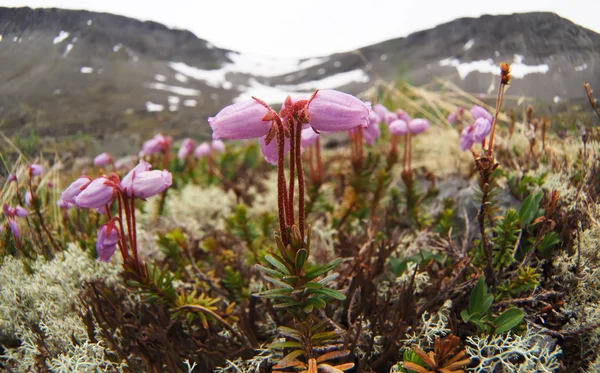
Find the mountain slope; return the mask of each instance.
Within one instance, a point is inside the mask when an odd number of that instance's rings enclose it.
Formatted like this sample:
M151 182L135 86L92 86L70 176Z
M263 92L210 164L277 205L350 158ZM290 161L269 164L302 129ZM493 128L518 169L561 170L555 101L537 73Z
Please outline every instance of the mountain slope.
M33 128L41 136L63 137L84 134L100 140L103 147L116 152L136 146L155 131L162 130L180 136L203 137L209 134L206 118L233 101L256 95L270 102L281 102L285 95L322 88L338 88L355 94L372 85L376 79L392 80L399 76L415 84L426 84L436 75L450 79L469 92L482 93L493 90L499 61L512 61L513 78L509 94L533 96L546 101L583 99L582 81L590 81L593 86L600 86L600 36L552 13L534 13L459 19L433 28L350 52L303 60L254 57L219 48L187 31L170 29L162 25L104 13L55 9L0 8L0 129L10 135L27 133Z

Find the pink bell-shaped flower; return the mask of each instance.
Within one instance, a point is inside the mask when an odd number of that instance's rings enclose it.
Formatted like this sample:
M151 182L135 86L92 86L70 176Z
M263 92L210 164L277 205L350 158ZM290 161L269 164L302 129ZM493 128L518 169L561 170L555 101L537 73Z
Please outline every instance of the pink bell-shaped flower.
M113 161L112 157L106 152L105 152L96 156L93 161L94 165L99 167L103 167L111 164Z
M12 219L8 219L8 224L11 231L14 237L18 240L19 240L21 236L18 224L16 220L11 218Z
M29 172L31 176L40 176L43 172L43 168L41 165L37 164L31 164L29 167Z
M315 132L312 128L306 128L301 131L301 146L302 150L303 150L316 142L316 141L319 137L319 134Z
M162 171L158 170L141 172L135 175L132 182L132 189L134 197L145 199L161 193L172 185L172 174L166 170Z
M186 138L182 143L182 144L178 151L177 155L178 159L183 160L187 158L193 153L195 144L194 145L194 141L190 138Z
M370 104L365 103L354 96L335 90L319 90L308 104L308 112L310 116L310 126L319 131L345 131L360 126L367 127L369 115L371 111Z
M491 124L493 121L493 117L487 110L480 106L476 105L474 105L470 110L471 113L475 121L479 118L484 118L488 120Z
M197 146L194 152L195 157L199 159L208 156L211 152L211 146L206 142L204 142Z
M61 194L61 200L65 201L66 203L73 204L75 203L75 199L92 181L91 177L85 176L81 176L69 185Z
M213 140L211 143L211 148L215 151L219 153L224 153L225 151L225 144L220 140Z
M469 149L473 146L474 142L473 137L473 125L465 127L462 131L459 146L462 151L465 151Z
M141 160L132 170L123 177L120 183L121 190L129 197L133 196L132 195L132 183L134 178L139 174L150 170L151 166L148 162Z
M266 161L271 164L276 166L278 164L277 143L277 138L272 138L268 145L266 142L266 136L259 138L259 144L264 155ZM286 137L284 140L284 155L290 152L290 143L289 138ZM314 131L309 128L309 130Z
M78 207L83 208L99 208L110 204L118 192L118 185L112 180L104 176L100 176L95 180L88 184L84 190L75 197L75 202Z
M218 140L223 138L238 140L243 139L258 138L266 135L270 129L272 124L272 120L264 120L265 116L273 111L254 99L230 105L224 108L214 117L208 118L209 124L213 130L213 139Z
M411 120L408 124L408 129L411 133L412 134L419 134L423 132L429 128L429 124L428 120L420 118L418 118Z
M403 120L399 119L396 120L389 124L389 129L391 134L394 135L400 136L402 135L406 135L409 131L407 122Z
M491 122L487 119L483 117L479 117L475 122L473 126L472 137L473 135L473 141L478 143L483 141L489 134L491 130Z
M114 221L109 221L109 222L101 226L98 232L97 237L96 248L98 256L98 261L105 262L109 262L112 256L116 250L120 237L119 231L117 227L114 223Z

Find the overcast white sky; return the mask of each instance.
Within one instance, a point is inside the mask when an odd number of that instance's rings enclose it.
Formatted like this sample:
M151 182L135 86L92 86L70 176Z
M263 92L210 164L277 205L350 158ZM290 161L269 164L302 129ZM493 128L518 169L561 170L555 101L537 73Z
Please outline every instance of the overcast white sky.
M451 1L427 0L258 0L163 0L159 1L151 0L26 0L22 1L0 0L0 6L56 7L106 12L159 22L171 27L186 29L220 47L262 55L269 55L285 57L311 57L349 50L396 37L405 36L413 32L433 27L460 17L475 17L485 14L504 14L535 11L551 11L587 28L600 32L600 0L455 0Z

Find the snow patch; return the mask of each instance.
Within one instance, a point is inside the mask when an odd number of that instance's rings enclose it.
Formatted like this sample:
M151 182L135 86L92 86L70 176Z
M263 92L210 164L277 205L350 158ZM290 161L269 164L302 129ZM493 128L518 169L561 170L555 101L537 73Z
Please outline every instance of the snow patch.
M62 93L62 90L60 89L54 89L53 93L54 95L58 95Z
M582 71L587 69L588 66L585 62L583 65L577 66L575 67L575 71ZM0 39L1 41L1 37Z
M113 52L117 52L124 46L120 43L119 43L113 46Z
M252 96L259 98L267 103L281 103L288 96L292 95L297 95L297 92L291 91L287 91L280 87L271 87L260 83L254 79L249 79L249 87L240 87L242 92L238 97L234 98L233 102L238 102L248 100L252 98ZM212 96L211 94L211 98L216 99Z
M146 105L146 110L149 112L159 112L164 110L164 106L163 105L154 103L150 101L147 101L145 105Z
M183 83L186 83L190 80L186 76L180 73L176 73L175 75L175 79Z
M161 74L156 74L155 76L155 80L159 81L160 82L165 82L167 80L166 76L165 76Z
M94 69L92 67L84 66L82 68L81 66L80 72L83 74L89 74L93 73Z
M3 36L0 34L0 41L2 41Z
M183 101L183 106L189 107L193 107L197 106L197 100L193 99L187 99Z
M207 49L213 49L214 47L214 45L208 42L207 42L205 46Z
M520 64L522 64L523 60L524 60L524 56L523 55L515 54L514 55L513 63Z
M561 99L557 94L553 99L554 103L559 103Z
M177 96L168 96L168 103L171 105L178 105L180 102L180 98Z
M496 75L500 75L500 67L491 59L467 62L462 62L455 58L448 58L439 61L439 66L447 66L456 68L461 79L465 79L471 72L490 73ZM547 64L533 65L526 65L520 62L511 63L511 77L517 79L523 79L526 75L534 73L540 73L544 74L549 71L549 67ZM516 60L518 55L515 55Z
M268 77L279 76L316 66L328 61L328 58L314 58L301 60L290 58L276 58L231 52L226 55L233 62L223 64L220 69L206 70L190 66L182 62L170 61L169 66L178 73L191 78L204 81L210 86L218 88L230 89L234 86L226 80L227 73L247 74L257 76Z
M307 91L319 89L326 89L337 88L344 85L357 82L365 83L369 81L369 77L362 69L353 70L337 74L318 80L306 82L294 85L279 85L275 87L281 90L295 92L300 91Z
M68 44L63 54L63 57L67 55L72 49L74 45L71 43L69 44Z
M497 51L494 52L496 53L494 53L496 57L499 57L500 55L501 54Z
M388 55L387 54L383 54L380 56L380 60L382 61L386 61L388 59Z
M324 68L319 68L317 72L319 76L320 75L324 75L326 73L326 69Z
M91 19L88 19L86 23L88 25L86 26L91 26L93 22Z
M335 61L334 63L334 67L335 67L337 68L341 66L341 62L339 61Z
M474 39L470 39L467 43L464 44L463 49L465 51L466 51L472 48L475 43Z
M17 42L18 41L18 37L16 36L13 38L13 42Z
M60 43L69 37L70 33L65 31L61 30L57 36L53 38L53 44L55 44L55 45Z
M148 87L154 89L161 90L173 93L184 96L197 96L201 94L201 91L195 89L168 85L163 83L158 83L154 82L148 84Z

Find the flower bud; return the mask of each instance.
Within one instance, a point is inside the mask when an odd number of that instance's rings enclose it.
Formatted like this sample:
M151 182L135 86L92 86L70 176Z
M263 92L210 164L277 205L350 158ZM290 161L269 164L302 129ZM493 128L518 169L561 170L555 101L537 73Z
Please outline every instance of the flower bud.
M58 199L56 205L61 209L68 209L72 207L73 205L63 200L64 199Z
M93 161L94 165L99 167L103 167L111 164L113 161L112 157L106 152L105 152L96 156Z
M162 134L157 134L151 139L147 141L143 144L142 150L142 154L149 155L163 151L167 151L170 148L171 138Z
M98 232L96 246L98 257L98 261L105 262L109 262L112 256L116 250L117 243L119 242L120 236L119 232L113 221L102 225Z
M411 120L408 124L408 130L413 134L419 134L423 132L429 128L429 124L428 120L420 118L418 118Z
M99 208L110 204L118 192L118 189L114 182L103 176L101 176L87 185L87 187L80 193L74 199L77 206L81 208Z
M374 104L373 110L380 118L381 120L385 120L385 119L390 112L386 107L381 104L376 104L375 106Z
M197 146L194 152L195 157L199 159L209 155L211 153L211 149L210 145L206 142L203 143Z
M408 132L408 125L406 121L399 119L396 120L389 124L389 129L391 134L396 135L406 135Z
M214 117L207 118L213 132L213 139L218 140L223 138L228 139L235 139L233 140L256 138L265 136L271 127L272 120L262 120L271 110L254 99L230 105L224 108Z
M13 173L8 176L7 183L13 182L17 182L17 175Z
M161 193L169 187L172 183L172 174L166 170L161 171L159 170L155 170L151 171L148 171L137 173L133 179L132 186L133 196L144 199Z
M151 166L149 163L142 160L128 173L122 178L120 185L121 189L127 196L132 197L132 183L137 174L148 171L150 170Z
M473 126L473 130L472 134L474 142L482 142L489 134L491 130L491 123L486 118L480 117L475 122Z
M85 176L81 176L76 180L69 185L61 194L61 200L65 201L66 203L73 204L75 203L75 197L79 195L92 181L91 177Z
M308 112L310 116L310 126L319 131L344 131L359 126L366 127L368 124L368 119L370 112L370 105L363 102L354 96L335 90L319 90L308 105Z

